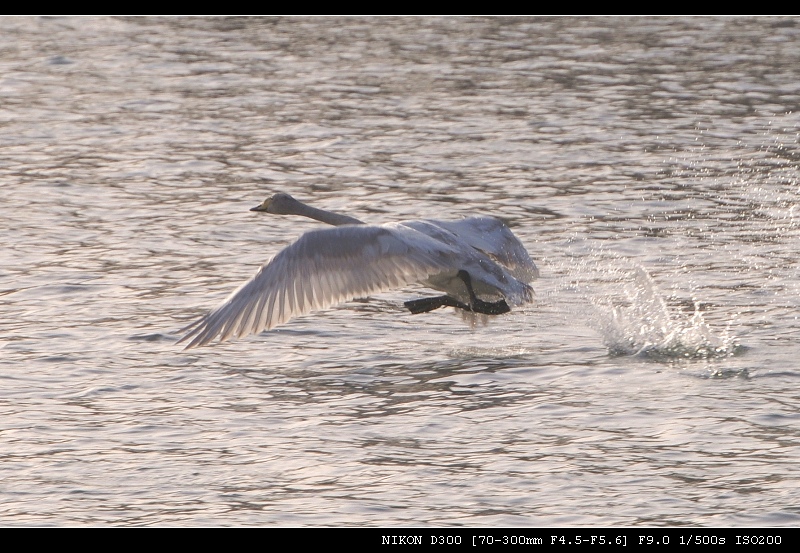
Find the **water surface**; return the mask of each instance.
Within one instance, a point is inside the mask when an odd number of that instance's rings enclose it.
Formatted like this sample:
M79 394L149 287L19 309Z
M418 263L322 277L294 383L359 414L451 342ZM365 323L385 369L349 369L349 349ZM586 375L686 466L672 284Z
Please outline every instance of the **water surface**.
M0 18L0 213L6 245L0 249L0 499L0 521L5 525L501 525L796 526L800 521L800 415L798 322L800 23L796 18L391 18L301 19ZM318 222L248 212L275 190L371 222L488 214L504 218L540 265L536 303L472 329L447 309L415 317L403 311L402 301L429 293L418 286L377 295L294 320L276 331L188 352L175 345L179 329L218 304L270 257Z

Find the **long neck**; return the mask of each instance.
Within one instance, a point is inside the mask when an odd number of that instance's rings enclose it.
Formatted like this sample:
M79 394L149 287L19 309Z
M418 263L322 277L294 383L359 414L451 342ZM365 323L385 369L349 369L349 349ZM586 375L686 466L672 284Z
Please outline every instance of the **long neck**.
M297 210L297 214L328 224L335 226L348 225L361 225L366 223L354 218L344 215L334 213L309 206L305 204L302 204L302 209Z

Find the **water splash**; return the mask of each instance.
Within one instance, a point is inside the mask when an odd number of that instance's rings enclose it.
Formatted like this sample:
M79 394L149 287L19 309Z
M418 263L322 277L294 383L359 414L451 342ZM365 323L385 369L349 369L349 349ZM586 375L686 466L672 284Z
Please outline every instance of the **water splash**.
M721 333L715 333L704 320L699 302L694 301L694 311L691 315L669 307L650 275L642 267L635 267L633 278L624 284L624 291L627 301L625 305L615 305L608 295L591 300L595 310L591 325L598 330L612 355L630 355L659 360L704 359L726 357L736 354L740 348L737 338L730 333L730 325Z

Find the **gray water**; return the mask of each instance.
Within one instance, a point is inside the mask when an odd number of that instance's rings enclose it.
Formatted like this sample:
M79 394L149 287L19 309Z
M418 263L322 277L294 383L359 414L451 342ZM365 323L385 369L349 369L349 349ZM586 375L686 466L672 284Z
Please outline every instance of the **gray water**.
M798 325L800 19L546 18L155 19L0 18L0 397L0 525L598 525L797 526L800 522L800 383ZM430 293L418 286L368 297L302 317L266 334L183 352L179 329L217 305L276 252L320 223L247 211L276 190L372 222L487 214L504 218L540 266L536 303L472 329L450 310L410 316L401 302Z

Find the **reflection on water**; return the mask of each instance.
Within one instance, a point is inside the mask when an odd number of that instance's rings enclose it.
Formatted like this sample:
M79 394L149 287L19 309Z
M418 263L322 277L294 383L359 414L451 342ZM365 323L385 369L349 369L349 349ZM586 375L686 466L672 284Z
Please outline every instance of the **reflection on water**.
M0 207L6 240L0 251L0 328L2 521L9 525L75 524L443 525L796 525L800 513L790 500L797 487L798 177L800 23L794 18L0 18L0 150ZM411 287L302 317L273 332L186 353L174 344L178 329L216 305L272 255L318 223L248 212L249 208L280 189L320 207L374 222L489 214L505 219L541 268L534 304L473 328L445 309L418 317L404 313L401 302L424 291Z

